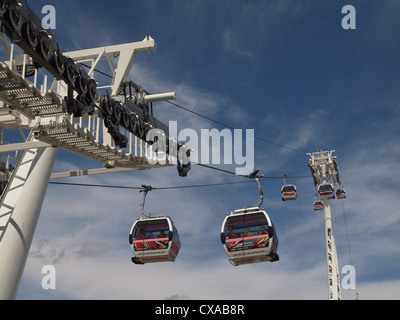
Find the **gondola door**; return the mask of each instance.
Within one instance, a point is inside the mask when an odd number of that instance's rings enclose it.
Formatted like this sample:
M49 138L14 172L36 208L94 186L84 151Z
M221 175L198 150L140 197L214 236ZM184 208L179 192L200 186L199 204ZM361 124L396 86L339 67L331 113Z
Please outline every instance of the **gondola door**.
M224 247L229 257L230 261L234 264L235 260L243 258L244 248L243 242L244 240L244 215L234 215L227 218L225 222L223 232L221 235L221 239L225 247Z

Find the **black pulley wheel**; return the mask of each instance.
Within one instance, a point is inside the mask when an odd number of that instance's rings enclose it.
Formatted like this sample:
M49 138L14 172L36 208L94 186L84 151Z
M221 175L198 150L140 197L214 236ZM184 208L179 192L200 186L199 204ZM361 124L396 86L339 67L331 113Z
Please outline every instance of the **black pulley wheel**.
M121 118L121 123L123 127L129 130L130 120L130 115L128 113L124 112L123 111Z
M100 97L99 106L103 114L106 115L107 113L106 108L107 100L108 100L106 95L101 95Z
M50 37L47 35L42 35L38 45L37 48L38 53L41 55L44 60L49 61L51 57L53 49L52 41Z
M53 50L51 57L51 64L56 70L59 74L63 74L65 70L65 59L62 55L62 53L58 50Z
M105 111L107 115L113 115L113 110L114 106L113 104L113 100L110 99L109 96L106 96L106 102L104 111Z
M1 0L0 1L0 14L4 14L6 12L7 8L7 3L5 1Z
M78 74L77 73L74 60L70 58L67 58L65 64L65 68L64 75L67 79L70 85L71 84L73 87L75 84L75 82Z
M23 25L22 28L22 37L23 37L25 41L27 41L30 46L34 49L36 48L39 42L39 37L37 32L35 32L31 21L29 21Z
M137 122L136 128L137 127L136 133L137 131L137 135L140 139L144 140L145 136L144 135L145 133L144 126L141 120L138 117Z
M79 94L76 99L85 106L91 105L90 104L90 103L87 98L86 96Z
M77 79L76 80L76 87L79 92L83 95L85 95L87 93L88 87L88 83L86 79L81 75L78 75Z
M113 104L114 102L113 110L113 114L116 120L119 122L121 121L122 113L123 115L124 111L119 101L114 101Z
M90 79L88 83L88 86L86 95L91 101L95 101L96 100L97 92L97 84L95 80L94 79Z
M102 111L104 117L111 116L113 113L113 108L112 101L108 95L101 95L100 100L100 107Z
M19 8L18 7L14 7L12 8L8 8L7 12L5 12L4 16L5 20L9 23L12 28L19 33L21 30L23 22L23 18Z
M138 118L136 114L131 114L129 121L129 125L128 130L132 133L136 135L138 120Z
M110 115L111 116L107 116L104 120L104 123L106 127L110 129L110 128L113 129L117 127L118 127L118 125L115 118L114 118Z

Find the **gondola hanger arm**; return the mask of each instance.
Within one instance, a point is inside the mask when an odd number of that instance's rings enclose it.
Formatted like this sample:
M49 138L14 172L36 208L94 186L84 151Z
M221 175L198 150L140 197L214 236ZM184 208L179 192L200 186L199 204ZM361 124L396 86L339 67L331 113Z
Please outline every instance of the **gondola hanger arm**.
M258 178L253 179L255 180L258 186L258 187L260 194L260 200L258 204L255 206L260 207L263 202L264 196L263 188L262 187L260 183Z
M145 200L148 192L153 190L154 189L150 186L142 185L143 189L142 188L139 192L144 192L142 200L140 207L141 205L141 211L144 216L148 218L151 218L151 215L146 213L144 210Z
M254 179L254 180L257 184L259 190L260 196L260 200L256 207L260 207L263 202L264 196L263 188L262 187L259 181L259 178L263 178L265 174L257 175L259 173L260 169L257 169L254 171L248 176L250 179Z

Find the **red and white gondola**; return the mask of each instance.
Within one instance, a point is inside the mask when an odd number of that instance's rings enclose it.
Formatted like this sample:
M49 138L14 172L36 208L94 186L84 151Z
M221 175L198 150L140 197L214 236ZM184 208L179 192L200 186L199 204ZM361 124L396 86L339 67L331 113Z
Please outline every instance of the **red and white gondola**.
M314 210L316 211L323 210L324 205L322 201L318 200L314 202Z
M295 185L284 185L281 190L282 200L283 201L296 200L297 198L297 190Z
M134 257L132 257L132 262L136 264L140 264L160 262L175 261L180 249L181 245L178 231L170 217L159 216L146 219L139 218L133 225L130 232L129 240Z
M221 240L231 263L236 266L246 264L269 261L272 262L280 260L277 251L279 241L274 227L270 218L265 210L262 210L258 207L244 208L246 209L237 210L227 216L222 224L221 233Z
M324 183L324 184L319 185L318 189L318 193L321 200L335 199L335 192L333 187L332 184L328 183Z

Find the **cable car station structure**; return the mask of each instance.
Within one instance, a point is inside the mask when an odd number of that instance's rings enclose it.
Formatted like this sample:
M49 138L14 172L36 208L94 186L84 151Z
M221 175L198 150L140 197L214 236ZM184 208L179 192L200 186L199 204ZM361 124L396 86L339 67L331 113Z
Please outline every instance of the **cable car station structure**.
M155 52L156 41L148 36L142 41L124 44L63 53L52 32L42 27L40 20L27 4L26 0L2 0L0 7L1 30L0 39L5 50L0 63L0 126L5 130L18 130L24 140L20 143L0 144L0 155L8 160L2 163L2 182L3 189L0 206L0 299L15 299L45 195L49 179L77 175L153 168L171 166L167 160L165 164L150 164L145 157L154 156L155 150L151 149L152 141L146 141L146 133L153 128L160 129L168 143L167 150L159 150L173 156L185 145L176 143L169 135L167 127L153 116L152 102L175 99L175 93L151 94L132 81L128 77L137 54L142 51ZM85 170L80 172L51 174L59 147L103 164L103 168ZM103 83L94 77L101 63L108 66L112 75L111 83ZM179 176L186 176L191 164L180 164L177 158ZM11 153L20 153L12 169L9 161ZM24 131L28 130L29 135L25 136Z

